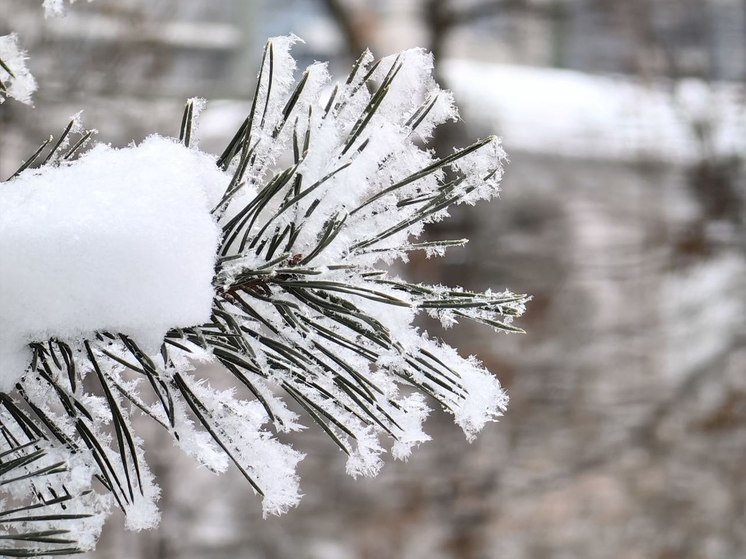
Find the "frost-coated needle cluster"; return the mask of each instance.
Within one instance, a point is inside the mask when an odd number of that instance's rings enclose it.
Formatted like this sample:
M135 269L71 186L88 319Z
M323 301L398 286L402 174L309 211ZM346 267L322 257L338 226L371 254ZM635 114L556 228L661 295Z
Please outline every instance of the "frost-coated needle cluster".
M457 116L452 97L432 80L432 56L418 49L380 60L365 52L345 81L333 85L325 64L314 64L296 79L291 37L271 40L266 47L250 112L220 157L207 156L193 147L194 124L200 103L187 104L179 142L157 137L121 150L99 146L77 158L88 132L74 144L71 126L46 156L38 152L13 179L0 185L0 327L0 378L6 391L18 380L15 391L1 396L0 415L8 456L42 452L28 467L60 464L41 486L31 478L14 483L14 499L35 495L59 514L54 496L65 495L66 514L86 514L86 521L59 520L71 546L91 547L109 504L121 506L132 529L156 525L158 490L130 418L144 413L174 436L174 444L216 473L234 464L260 496L265 513L282 513L300 500L296 465L303 455L283 442L281 433L316 424L345 452L350 475L377 474L387 450L401 460L428 437L421 424L435 403L450 411L469 439L503 412L507 399L496 380L475 358L467 358L412 325L419 312L439 318L446 327L468 318L502 331L521 331L510 323L523 312L526 296L411 283L390 273L387 265L419 249L433 255L466 241L418 242L426 223L445 219L450 206L496 196L505 156L496 138L485 139L442 159L422 147L438 125ZM16 356L26 350L25 372L1 352ZM204 362L221 365L214 377L205 377ZM99 481L96 493L84 491L94 477Z
M26 66L26 53L19 47L17 35L11 34L0 37L0 104L2 104L7 96L27 104L31 103L32 95L37 88L35 80Z

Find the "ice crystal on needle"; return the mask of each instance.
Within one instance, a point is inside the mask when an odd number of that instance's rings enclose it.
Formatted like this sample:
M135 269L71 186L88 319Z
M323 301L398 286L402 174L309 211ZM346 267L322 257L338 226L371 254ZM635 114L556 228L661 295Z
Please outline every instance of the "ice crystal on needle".
M36 82L26 66L26 55L20 48L18 44L18 37L14 34L0 36L0 104L4 101L6 96L27 104L31 104L32 94L37 90Z
M325 64L313 64L296 81L290 49L295 37L272 39L266 47L250 112L220 157L212 158L191 147L196 103L186 105L179 144L159 137L125 150L97 147L77 161L69 152L37 170L26 170L0 187L0 203L19 223L0 230L0 258L30 258L26 273L0 271L0 285L9 295L0 299L0 320L18 322L13 343L27 343L29 369L0 406L0 421L13 425L19 441L42 441L52 449L68 449L97 476L134 529L157 522L157 490L129 416L136 412L147 415L174 436L176 445L216 473L234 464L260 496L266 513L279 513L298 503L297 451L281 441L281 435L311 420L345 452L350 475L377 474L390 440L392 455L402 459L429 436L421 428L433 402L451 412L469 439L503 412L507 400L497 380L474 358L467 358L412 325L419 312L439 318L447 327L467 318L504 332L518 332L511 319L522 314L527 297L507 292L474 293L462 289L413 283L392 275L385 265L419 249L435 254L464 241L418 242L426 223L445 219L450 205L492 198L498 191L504 155L497 138L484 139L441 159L422 147L438 125L457 116L451 94L440 89L432 78L432 56L418 49L378 60L366 51L345 81L333 85ZM63 203L45 181L72 191L75 220L54 217ZM52 265L69 286L49 286L41 277ZM220 379L204 374L200 362L218 363ZM23 373L17 368L5 374L5 391ZM89 273L100 273L105 281L85 283ZM132 199L116 198L118 187ZM219 389L228 379L235 389Z

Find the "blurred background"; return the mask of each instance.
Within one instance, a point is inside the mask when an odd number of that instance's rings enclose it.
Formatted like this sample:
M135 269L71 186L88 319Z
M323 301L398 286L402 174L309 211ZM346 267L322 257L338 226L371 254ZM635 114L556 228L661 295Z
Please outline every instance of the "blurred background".
M99 139L119 146L153 133L177 135L184 99L195 95L210 99L199 129L204 150L221 150L244 117L265 39L292 32L306 40L294 49L301 68L315 60L330 60L332 72L341 76L366 45L379 56L419 45L435 53L439 81L454 92L464 120L439 132L434 145L442 152L492 133L502 136L511 159L499 201L455 212L453 219L429 230L431 238L471 238L471 243L441 259L412 261L404 273L414 278L480 289L506 287L535 296L521 325L529 334L503 337L471 324L437 334L484 361L506 386L512 400L507 415L470 445L444 414L434 413L427 426L435 441L420 447L408 463L389 463L377 479L353 480L344 475L344 459L329 440L312 430L297 437L294 445L308 455L300 467L305 496L300 506L282 518L261 519L259 502L236 474L214 477L178 454L166 435L152 429L149 460L161 481L163 518L159 530L138 534L123 532L121 519L110 519L95 557L110 559L578 558L618 559L745 558L746 550L746 0L183 0L102 0L74 5L66 18L44 20L38 0L0 0L0 35L18 31L40 86L33 109L10 101L0 106L0 175L8 177L44 138L64 128L69 116L84 108L86 125L100 129Z

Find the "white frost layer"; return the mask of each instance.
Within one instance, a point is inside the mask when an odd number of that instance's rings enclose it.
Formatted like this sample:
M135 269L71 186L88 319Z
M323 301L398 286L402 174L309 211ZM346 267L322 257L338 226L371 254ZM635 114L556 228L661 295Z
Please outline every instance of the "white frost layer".
M209 212L218 196L224 191L228 178L217 170L213 158L168 139L153 135L138 146L119 150L99 145L76 163L24 173L12 181L0 184L0 391L9 392L31 359L27 343L54 337L72 341L102 330L128 334L150 351L157 349L169 328L193 326L209 321L214 293L212 281L220 231Z
M5 94L0 93L0 104L4 101L5 95L27 104L31 104L32 95L37 89L36 81L29 71L26 66L26 54L18 47L18 37L14 34L0 36L0 59L7 69L0 65L0 80L6 88ZM11 75L7 70L11 71Z

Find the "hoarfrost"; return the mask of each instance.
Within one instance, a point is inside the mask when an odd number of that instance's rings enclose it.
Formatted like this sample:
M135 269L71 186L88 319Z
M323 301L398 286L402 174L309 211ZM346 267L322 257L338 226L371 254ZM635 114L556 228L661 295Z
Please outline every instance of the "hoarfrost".
M37 89L36 81L26 66L26 53L18 46L18 38L16 34L0 36L0 86L0 104L8 96L26 104L32 104L32 95Z

